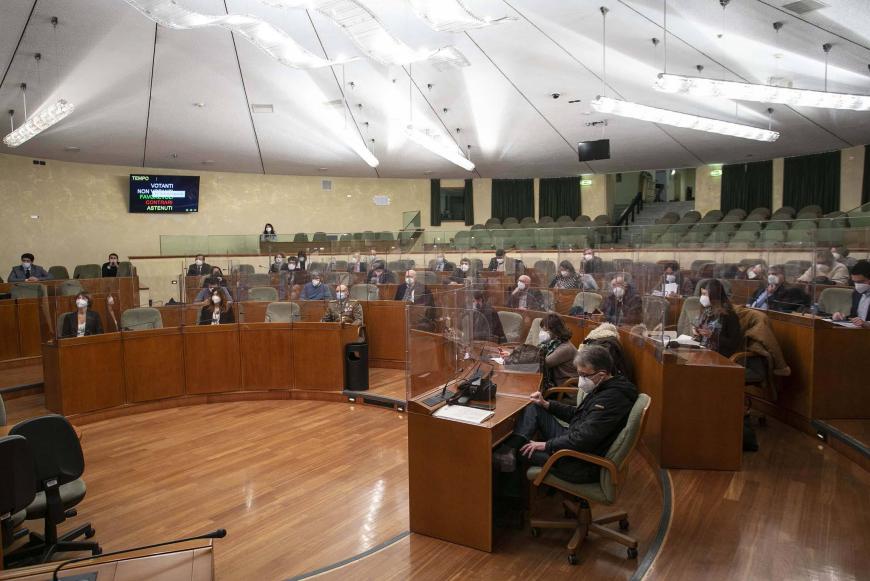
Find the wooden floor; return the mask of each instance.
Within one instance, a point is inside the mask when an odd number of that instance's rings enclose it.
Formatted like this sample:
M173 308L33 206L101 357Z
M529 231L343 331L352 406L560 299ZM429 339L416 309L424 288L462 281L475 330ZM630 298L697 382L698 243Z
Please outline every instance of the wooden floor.
M870 420L853 420L845 419L843 420L826 420L826 423L847 435L855 439L866 447L870 448Z
M406 383L404 370L381 368L371 368L369 371L369 378L370 386L367 393L392 399L403 402L406 400Z

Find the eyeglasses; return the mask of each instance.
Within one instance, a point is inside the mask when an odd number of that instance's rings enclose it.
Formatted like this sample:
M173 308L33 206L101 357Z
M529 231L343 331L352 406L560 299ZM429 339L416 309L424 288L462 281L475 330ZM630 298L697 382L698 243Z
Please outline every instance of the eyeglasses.
M580 378L589 378L593 377L598 374L602 372L600 371L595 371L595 372L589 374L585 374L580 372L578 372Z

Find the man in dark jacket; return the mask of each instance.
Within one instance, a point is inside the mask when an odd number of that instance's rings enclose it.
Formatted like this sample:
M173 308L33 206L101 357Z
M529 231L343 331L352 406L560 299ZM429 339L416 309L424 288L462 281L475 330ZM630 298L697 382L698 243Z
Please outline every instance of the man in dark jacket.
M506 337L498 313L487 303L486 296L482 291L474 291L473 296L474 309L473 312L472 331L474 340L487 341L502 343L506 342Z
M847 320L857 327L861 327L870 328L870 261L866 260L858 260L852 268L850 274L854 287L851 304L851 308L849 313L833 313L833 319L839 321Z
M642 299L625 279L624 275L616 275L611 282L611 293L605 297L599 308L603 314L606 321L618 325L632 325L640 323L642 318Z
M512 435L507 443L514 447L534 465L542 466L553 453L565 449L570 449L599 456L604 456L626 423L629 414L638 396L637 387L624 377L612 375L613 361L609 353L604 347L589 345L579 349L574 361L580 376L579 387L588 393L579 406L545 400L539 391L530 396L533 404L525 408ZM599 481L599 466L575 459L566 458L559 461L554 467L555 474L568 481L578 483ZM541 441L532 440L536 433L541 435ZM568 427L562 426L557 420L568 422Z

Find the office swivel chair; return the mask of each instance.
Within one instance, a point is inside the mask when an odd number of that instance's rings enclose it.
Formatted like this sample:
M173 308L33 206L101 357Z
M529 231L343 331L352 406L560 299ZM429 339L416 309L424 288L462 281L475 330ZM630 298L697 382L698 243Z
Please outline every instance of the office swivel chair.
M94 555L99 555L102 551L98 543L90 541L74 541L79 537L91 538L96 533L90 523L83 524L61 535L58 534L58 525L78 513L74 507L80 503L86 494L86 486L81 477L84 470L84 458L78 438L72 426L64 416L53 414L25 420L16 425L10 430L10 434L26 438L32 453L36 492L35 499L26 507L26 519L44 519L44 536L31 532L29 543L8 557L13 562L30 561L47 562L57 553L73 551L89 551Z
M640 394L631 410L626 424L604 457L597 456L572 450L561 450L552 455L542 467L529 467L527 477L534 485L531 497L530 523L532 535L538 537L541 528L573 529L574 533L567 546L569 552L568 561L573 565L577 563L576 552L590 531L626 546L629 559L637 557L637 540L604 525L618 521L620 530L625 531L629 528L628 515L623 511L593 519L589 503L593 502L610 506L617 500L621 488L626 478L629 457L641 437L651 400L647 394ZM553 465L562 458L574 458L601 466L601 474L598 482L578 484L565 481L551 472ZM564 505L573 518L562 520L540 520L535 518L535 501L541 486L547 486L559 490L566 498Z
M0 437L0 463L4 468L0 480L0 527L2 527L2 547L8 547L17 539L29 533L26 529L15 529L26 520L26 508L33 501L36 494L36 485L32 453L25 437L16 435Z

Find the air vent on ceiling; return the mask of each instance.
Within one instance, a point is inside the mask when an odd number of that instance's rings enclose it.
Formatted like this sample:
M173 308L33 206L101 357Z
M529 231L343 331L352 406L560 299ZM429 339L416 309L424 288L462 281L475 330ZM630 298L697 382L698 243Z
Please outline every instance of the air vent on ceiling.
M259 114L272 113L274 112L274 108L272 104L251 104L252 113Z
M797 1L788 3L782 6L783 9L788 10L797 14L802 15L806 13L828 7L829 5L817 0L799 0Z
M333 190L333 185L332 180L326 179L322 179L321 182L321 189L328 192Z

